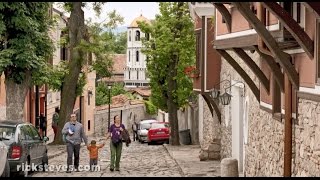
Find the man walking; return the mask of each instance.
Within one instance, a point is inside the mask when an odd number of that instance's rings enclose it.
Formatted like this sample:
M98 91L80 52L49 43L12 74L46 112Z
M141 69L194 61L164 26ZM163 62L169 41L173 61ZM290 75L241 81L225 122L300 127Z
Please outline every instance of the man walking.
M88 146L87 139L86 135L85 135L83 126L81 123L77 122L76 116L77 115L73 113L71 116L70 121L65 124L61 134L66 134L67 157L67 173L71 173L71 168L73 156L74 153L74 165L75 171L79 171L78 166L79 168L79 161L80 145L82 141L83 140L86 146Z
M137 128L138 124L136 122L135 120L132 126L133 134L133 141L136 141L137 135Z
M59 111L60 111L58 107L55 108L55 113L53 114L52 121L52 126L54 133L54 141L56 137L58 132L59 117Z
M42 112L40 115L40 125L41 135L42 137L46 136L47 122L46 118Z

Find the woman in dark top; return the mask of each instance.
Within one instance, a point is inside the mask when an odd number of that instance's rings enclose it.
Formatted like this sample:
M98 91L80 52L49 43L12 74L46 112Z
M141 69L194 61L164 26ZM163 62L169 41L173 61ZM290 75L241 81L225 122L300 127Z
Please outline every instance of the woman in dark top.
M122 132L125 128L125 126L124 125L120 123L120 118L117 114L115 117L114 115L114 124L111 125L108 131L107 136L107 140L110 136L111 137L110 146L111 154L111 158L110 171L112 171L115 169L116 171L120 171L120 161L121 157L122 145L121 130Z

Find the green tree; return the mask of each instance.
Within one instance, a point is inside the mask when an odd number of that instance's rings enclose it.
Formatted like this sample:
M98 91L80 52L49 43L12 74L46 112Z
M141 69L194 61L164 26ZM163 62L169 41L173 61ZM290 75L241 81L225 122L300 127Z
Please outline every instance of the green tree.
M0 48L0 74L5 73L6 99L6 118L10 120L22 120L23 118L24 106L25 98L29 88L34 84L41 85L41 80L39 80L39 73L44 71L47 67L47 61L51 55L53 50L53 45L48 34L50 26L50 20L48 10L51 4L46 2L0 2L0 39L1 43Z
M124 32L117 34L115 42L115 53L118 54L126 54L127 44L127 32Z
M96 89L96 106L98 106L108 104L109 100L109 91L107 86L108 85L102 82L100 83L99 83ZM124 94L128 96L126 90L124 88L124 84L122 83L114 83L111 89L111 94L110 92L111 97L116 96L122 94Z
M178 108L183 106L188 103L188 98L192 93L192 81L185 75L183 71L185 67L194 64L195 58L195 45L194 28L192 20L189 13L187 2L160 2L160 15L157 15L153 24L149 25L144 22L139 22L139 27L146 33L150 33L151 37L149 41L143 38L143 43L145 47L142 52L148 56L147 64L148 74L150 78L151 90L152 90L151 101L159 108L169 113L169 121L171 128L171 145L180 145L179 139L178 122L177 112Z
M63 4L65 9L71 12L67 28L68 34L66 38L66 43L70 51L70 59L66 66L66 69L59 72L51 73L56 75L57 80L62 77L58 75L64 74L62 79L61 86L60 118L59 129L62 129L65 122L69 120L70 115L73 110L75 102L77 96L81 94L86 81L86 78L82 70L85 64L88 64L88 54L90 58L94 54L95 61L89 70L95 70L102 77L107 77L111 75L112 64L108 55L106 52L104 39L101 36L101 32L102 26L107 26L116 27L119 21L123 21L123 18L114 11L108 14L109 20L106 24L100 23L91 23L85 24L84 13L82 8L90 4L81 2L67 2ZM92 3L94 11L99 15L101 10L102 2ZM61 144L62 142L61 134L58 133L53 144ZM56 83L57 86L60 83Z

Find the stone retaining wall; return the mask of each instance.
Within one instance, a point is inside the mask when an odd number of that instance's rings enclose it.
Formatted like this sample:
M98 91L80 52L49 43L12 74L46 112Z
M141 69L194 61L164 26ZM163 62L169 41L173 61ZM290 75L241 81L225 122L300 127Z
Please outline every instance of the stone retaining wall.
M152 118L156 118L156 116L150 115L146 113L145 106L144 104L139 104L137 105L129 105L117 108L114 108L110 109L110 124L113 124L113 117L116 115L120 115L122 110L122 122L128 130L130 132L132 132L133 116L136 115L136 119L138 123L141 119ZM94 126L95 132L94 134L97 136L105 135L108 123L108 109L104 109L102 110L96 111L94 116L95 122ZM131 112L132 114L130 118L130 116Z

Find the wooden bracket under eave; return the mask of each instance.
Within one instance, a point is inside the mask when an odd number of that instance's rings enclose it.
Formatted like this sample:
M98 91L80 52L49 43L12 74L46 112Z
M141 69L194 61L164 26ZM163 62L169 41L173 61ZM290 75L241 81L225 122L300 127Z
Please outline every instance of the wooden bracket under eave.
M263 24L250 9L248 5L248 3L244 2L233 2L233 3L238 10L242 15L251 25L259 35L265 43L277 61L283 69L286 74L287 74L295 89L299 89L299 76L295 68L291 62L291 56L281 50L279 46L274 38L271 34L266 28Z
M270 92L270 82L266 76L265 75L260 68L252 59L243 49L239 48L233 48L233 50L247 65L251 70L258 78L260 81L260 82L265 89L269 96Z
M313 41L308 35L293 18L289 13L285 10L276 2L272 2L264 1L266 2L262 2L263 6L275 16L278 18L278 19L290 33L306 53L311 60L313 60L314 56L314 43Z
M214 110L218 118L220 125L221 123L221 113L219 109L217 104L216 103L212 98L207 92L203 93L202 95L208 106L211 112L212 116L213 117L214 117L213 110Z
M225 4L217 3L212 3L215 7L220 13L225 21L227 26L228 32L231 33L232 21L231 15L227 8L223 5Z

